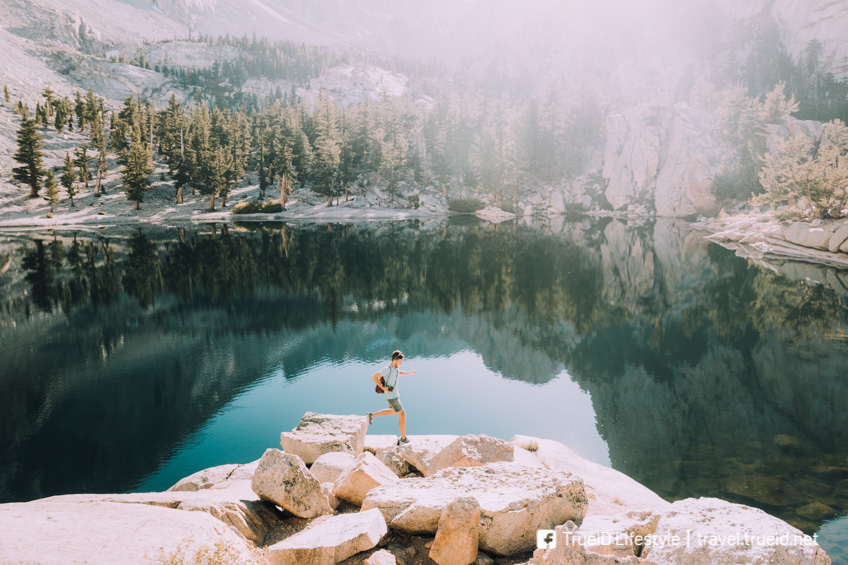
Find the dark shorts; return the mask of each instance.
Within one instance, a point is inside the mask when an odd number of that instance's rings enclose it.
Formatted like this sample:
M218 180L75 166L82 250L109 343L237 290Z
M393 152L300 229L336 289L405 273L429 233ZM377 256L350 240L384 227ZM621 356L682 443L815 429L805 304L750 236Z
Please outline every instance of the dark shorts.
M393 408L396 412L400 412L404 410L402 405L399 399L397 398L395 399L386 399L392 409Z

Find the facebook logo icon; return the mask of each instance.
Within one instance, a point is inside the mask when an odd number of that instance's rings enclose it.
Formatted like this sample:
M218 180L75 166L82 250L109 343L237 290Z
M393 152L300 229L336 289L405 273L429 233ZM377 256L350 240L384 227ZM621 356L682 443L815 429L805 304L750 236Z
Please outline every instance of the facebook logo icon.
M556 547L555 530L537 530L537 548L542 549L552 549Z

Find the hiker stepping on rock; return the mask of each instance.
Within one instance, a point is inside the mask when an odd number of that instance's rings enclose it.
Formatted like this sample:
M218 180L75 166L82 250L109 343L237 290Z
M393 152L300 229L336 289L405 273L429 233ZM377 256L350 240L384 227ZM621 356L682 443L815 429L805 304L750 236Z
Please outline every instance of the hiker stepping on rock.
M372 379L377 386L377 391L381 391L390 407L374 413L368 412L367 416L369 426L374 418L397 413L399 418L398 423L401 436L398 441L398 445L410 442L406 436L406 414L400 401L397 389L399 377L416 374L416 370L408 371L400 371L399 369L404 359L403 353L396 349L392 354L390 364L373 375Z

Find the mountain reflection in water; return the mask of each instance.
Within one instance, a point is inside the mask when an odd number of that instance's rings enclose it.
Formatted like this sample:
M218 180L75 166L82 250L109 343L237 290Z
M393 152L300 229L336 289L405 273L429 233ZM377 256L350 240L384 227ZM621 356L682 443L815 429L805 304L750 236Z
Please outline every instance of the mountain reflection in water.
M703 239L680 221L660 220L648 227L630 227L616 220L584 220L534 229L511 224L270 225L254 231L236 228L108 229L101 233L7 234L0 237L0 264L12 263L0 277L0 430L0 503L63 493L164 489L184 475L211 465L256 459L308 410L359 414L382 405L368 380L393 348L402 347L419 374L402 385L412 433L525 433L560 440L584 455L623 471L669 499L711 495L762 508L812 534L825 521L848 513L848 356L845 273L788 263L776 271L750 263ZM376 433L395 433L394 422L382 422Z

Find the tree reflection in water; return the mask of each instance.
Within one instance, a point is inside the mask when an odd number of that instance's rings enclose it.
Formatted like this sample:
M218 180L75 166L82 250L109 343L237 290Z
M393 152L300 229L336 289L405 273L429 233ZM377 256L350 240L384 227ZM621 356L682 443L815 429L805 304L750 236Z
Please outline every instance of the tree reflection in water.
M240 334L273 335L341 320L380 324L424 311L476 319L481 325L469 341L494 372L506 378L539 383L554 378L556 371L517 364L516 359L546 359L540 367L562 366L592 397L599 431L608 444L613 465L669 498L710 495L759 506L811 532L832 515L848 513L847 390L843 369L847 358L845 297L829 285L806 282L843 276L832 271L792 278L753 264L701 239L680 222L660 221L650 227L629 227L617 221L566 223L555 231L506 226L473 225L425 228L415 222L367 225L265 226L184 229L95 238L80 235L28 241L20 253L30 302L38 311L65 319L64 327L11 306L19 302L23 286L3 286L5 329L16 323L18 330L1 334L12 343L51 338L52 356L0 353L0 360L20 377L0 379L0 419L8 437L0 451L3 460L18 462L0 471L0 498L8 501L82 490L126 490L158 464L159 458L265 370L267 351L247 350L237 339ZM75 468L28 481L25 469L40 464L35 451L55 441L61 424L78 419L78 413L97 414L95 438L76 438L99 465L95 474ZM89 398L77 398L65 380L56 385L66 363L107 363L115 353L140 359L120 385L105 385ZM520 351L501 351L487 328L512 335ZM200 335L209 340L189 362L178 353L196 345ZM224 373L214 363L256 367L252 372ZM79 371L75 379L111 378L107 371ZM317 344L304 344L301 357L324 357ZM287 376L297 374L298 361L289 358ZM428 338L424 328L406 328L406 332ZM74 400L54 404L63 393ZM42 421L39 428L20 423Z

